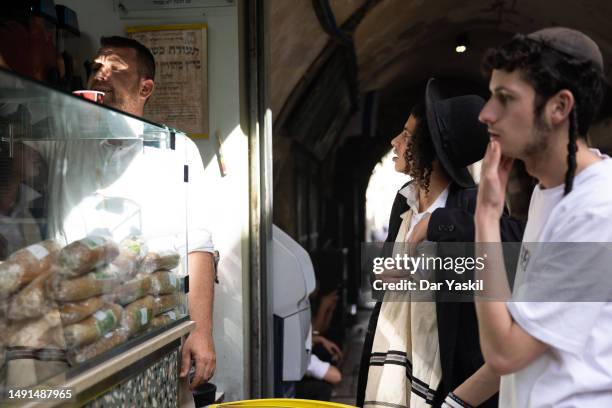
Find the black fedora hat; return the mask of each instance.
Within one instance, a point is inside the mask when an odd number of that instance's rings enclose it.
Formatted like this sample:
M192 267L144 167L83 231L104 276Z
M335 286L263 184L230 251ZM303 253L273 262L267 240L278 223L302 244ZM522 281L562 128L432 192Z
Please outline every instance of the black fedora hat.
M460 186L466 188L475 185L474 181L466 167L476 162L484 156L489 139L486 125L478 121L478 116L485 103L484 99L476 95L466 95L451 97L444 97L444 90L440 88L438 81L433 78L428 80L426 91L426 112L429 130L436 153L442 166L449 176Z

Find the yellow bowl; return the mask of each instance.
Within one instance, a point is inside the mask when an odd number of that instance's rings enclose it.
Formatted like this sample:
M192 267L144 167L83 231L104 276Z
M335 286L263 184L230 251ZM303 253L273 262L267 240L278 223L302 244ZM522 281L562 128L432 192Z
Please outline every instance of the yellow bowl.
M352 406L343 404L323 401L296 399L259 399L257 400L251 400L237 401L210 405L209 408L237 407L262 408L274 407L291 408L321 408L325 407L332 408L332 407L339 408L348 408Z

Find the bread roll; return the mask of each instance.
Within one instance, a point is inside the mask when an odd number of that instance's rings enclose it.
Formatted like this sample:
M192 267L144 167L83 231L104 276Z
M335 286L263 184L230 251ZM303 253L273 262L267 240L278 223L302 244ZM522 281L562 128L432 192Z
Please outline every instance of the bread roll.
M56 257L60 248L59 244L52 240L47 240L42 242L23 248L15 252L4 262L0 264L0 299L6 298L24 285L30 282L40 275L48 271Z
M14 347L45 348L65 348L62 331L60 316L58 311L54 309L39 318L32 319L11 323L8 328L8 347Z
M119 254L119 247L111 240L104 237L96 236L90 236L73 242L65 247L60 251L59 258L60 263L63 268L61 272L64 276L72 277L81 275L90 271L94 268L107 264L114 260Z
M91 316L80 322L64 327L64 336L68 348L84 346L93 342L116 328L121 319L123 310L120 305L113 304L107 308L103 308L97 311Z
M123 305L129 304L146 295L150 292L151 284L151 278L149 275L141 274L133 279L120 285L117 289L115 297L117 302Z
M125 306L123 317L120 325L125 329L130 336L134 334L148 326L153 316L153 311L156 305L153 296L148 295Z
M60 275L53 275L47 282L47 291L50 298L63 302L73 302L112 292L118 287L121 282L117 275L117 268L111 264L98 269L83 276L71 279L67 279Z
M156 316L151 320L150 327L155 328L165 326L177 320L181 317L180 313L176 310L172 310Z
M97 296L82 301L62 304L59 307L60 315L62 323L65 326L79 322L90 316L99 309L103 308L106 302L102 296Z
M180 259L180 255L173 251L164 251L160 252L149 252L145 257L141 263L140 268L140 272L147 273L151 273L160 270L170 270L178 266Z
M117 329L107 334L93 343L80 349L73 353L69 353L69 359L72 364L76 364L84 362L90 359L116 347L126 341L128 337L127 331L121 329Z
M120 243L119 248L120 251L118 256L112 262L119 270L122 277L127 280L135 275L141 262L147 254L147 248L144 242L138 238L133 237L131 238L125 239Z
M179 293L175 293L161 296L155 298L155 301L153 310L153 314L156 316L165 312L169 311L173 309L178 305L179 301Z
M46 293L45 284L53 271L49 270L36 278L10 299L8 311L8 318L11 320L20 320L42 316L50 310L54 303L47 298Z
M153 295L159 295L171 293L179 291L179 279L175 273L166 271L159 271L151 274L151 288L150 293Z

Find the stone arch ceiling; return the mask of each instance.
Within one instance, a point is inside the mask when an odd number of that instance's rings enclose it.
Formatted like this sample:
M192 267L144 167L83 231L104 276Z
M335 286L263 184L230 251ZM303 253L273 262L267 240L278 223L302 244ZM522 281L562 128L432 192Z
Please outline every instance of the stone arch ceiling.
M295 87L308 71L310 67L330 40L329 36L323 31L314 11L312 0L267 0L269 5L270 69L270 86L271 108L274 115L278 115L287 99ZM338 25L342 24L367 0L330 0L330 4Z
M499 43L515 32L529 32L545 26L562 25L579 29L591 36L600 46L604 55L608 77L612 79L612 0L379 0L369 11L354 33L355 49L358 63L360 91L379 90L390 91L411 86L431 76L449 76L484 81L480 75L480 61L486 48ZM322 30L314 12L311 0L269 0L271 106L274 115L278 115L286 101L330 40L329 36ZM343 24L366 0L329 0L338 24ZM464 32L468 34L470 45L466 53L458 54L453 51L457 35Z
M527 33L546 26L561 25L579 29L591 36L601 47L606 64L606 70L609 77L612 59L612 1L606 0L471 0L382 0L365 17L354 34L355 46L359 69L359 80L361 91L407 86L431 76L448 76L480 79L480 61L486 49L510 37L512 33L519 32ZM456 37L461 33L467 33L470 44L466 53L460 55L454 51Z

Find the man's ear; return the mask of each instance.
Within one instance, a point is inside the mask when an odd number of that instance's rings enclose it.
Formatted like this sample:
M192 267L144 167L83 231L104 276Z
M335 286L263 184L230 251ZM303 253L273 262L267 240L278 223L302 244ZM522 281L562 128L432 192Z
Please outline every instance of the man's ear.
M554 126L558 125L568 119L571 112L575 105L575 100L572 92L566 89L562 89L549 99L549 104L551 121Z
M140 97L147 99L150 97L153 92L154 88L154 81L151 79L145 79L141 81L140 92Z

